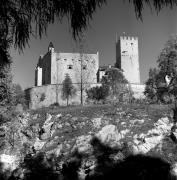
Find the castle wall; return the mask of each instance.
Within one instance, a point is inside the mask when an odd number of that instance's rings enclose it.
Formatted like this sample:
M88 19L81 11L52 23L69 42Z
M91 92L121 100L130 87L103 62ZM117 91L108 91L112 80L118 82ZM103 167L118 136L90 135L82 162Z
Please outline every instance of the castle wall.
M73 83L80 83L81 81L81 76L82 78L82 82L85 83L96 83L97 81L97 74L99 63L99 58L98 53L96 54L88 54L70 53L52 53L52 58L51 77L51 83L54 84L62 84L62 83L65 78L66 74L70 74L69 75ZM81 67L82 65L82 69L81 71Z
M36 68L36 76L35 78L37 79L37 83L34 84L38 86L39 86L47 84L50 84L51 82L51 54L49 51L47 54L42 57L40 55L39 61Z
M140 80L139 63L139 59L138 42L138 38L136 37L120 37L120 40L116 43L118 43L116 47L116 53L117 63L123 71L124 74L127 80L131 83L135 83L140 84Z
M42 68L38 67L35 69L35 86L41 86L42 84Z
M57 84L59 85L53 84L49 84L51 85L38 86L27 89L25 92L28 97L28 102L30 110L31 109L35 109L44 107L48 107L53 104L56 103L57 103L61 106L66 106L66 99L65 101L62 97L62 84ZM74 86L76 90L76 94L72 97L69 98L69 104L72 105L78 105L82 102L79 100L81 99L80 88L79 90L80 84L74 84ZM85 104L85 101L87 97L85 90L83 92L83 101ZM101 84L90 84L90 88L96 86Z

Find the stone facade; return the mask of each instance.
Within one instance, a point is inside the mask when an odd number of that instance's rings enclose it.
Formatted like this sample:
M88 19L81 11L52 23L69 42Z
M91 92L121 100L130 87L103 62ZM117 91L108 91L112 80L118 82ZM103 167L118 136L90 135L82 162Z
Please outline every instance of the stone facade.
M48 84L50 85L37 86L30 88L26 89L25 92L28 100L28 104L30 109L35 109L45 107L56 104L56 103L60 105L61 106L66 106L67 104L66 99L65 101L62 97L62 84ZM76 92L75 92L74 96L70 97L69 100L69 104L72 105L77 105L81 104L81 97L80 84L73 84L75 88ZM86 97L86 93L84 88L83 95L83 103L85 104ZM89 87L92 87L100 85L101 84L95 83L97 84L91 83L93 84L89 84Z
M35 86L38 86L50 84L62 84L62 83L65 78L66 74L70 74L69 75L72 81L72 83L81 83L81 81L86 84L93 83L97 83L97 74L99 66L99 53L93 54L68 53L61 53L55 52L52 42L49 45L48 51L44 56L40 56L35 72Z
M48 52L44 55L40 55L37 66L35 70L35 87L30 88L26 90L26 94L28 98L29 102L29 108L34 109L43 107L47 107L53 104L57 103L62 106L66 106L66 100L62 99L62 83L67 73L69 75L75 88L76 92L74 96L69 98L69 104L75 105L81 103L81 85L82 83L83 95L83 103L85 103L86 97L86 92L85 90L95 86L100 86L101 79L105 74L107 70L112 67L111 65L99 67L99 53L93 54L68 53L56 52L52 43L50 43L48 48ZM127 80L130 82L135 98L144 98L143 92L145 86L140 84L139 60L138 41L138 37L120 37L119 41L116 42L116 63L118 68L122 69Z
M140 79L139 62L139 57L138 42L138 38L136 37L129 37L121 36L119 40L116 40L116 63L118 67L119 68L123 70L125 77L130 83L135 84L140 84Z

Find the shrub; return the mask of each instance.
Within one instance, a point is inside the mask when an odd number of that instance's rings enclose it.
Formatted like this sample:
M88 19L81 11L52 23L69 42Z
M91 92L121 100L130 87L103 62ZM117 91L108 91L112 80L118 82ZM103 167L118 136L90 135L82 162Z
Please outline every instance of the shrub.
M20 104L24 107L28 106L27 105L27 101L26 98L25 93L22 89L22 87L18 84L13 84L12 87L12 105L15 106L19 104Z
M97 101L106 99L106 98L108 95L108 88L107 88L104 86L99 86L101 87L97 86L95 87L93 87L86 91L88 98L93 100L97 100Z

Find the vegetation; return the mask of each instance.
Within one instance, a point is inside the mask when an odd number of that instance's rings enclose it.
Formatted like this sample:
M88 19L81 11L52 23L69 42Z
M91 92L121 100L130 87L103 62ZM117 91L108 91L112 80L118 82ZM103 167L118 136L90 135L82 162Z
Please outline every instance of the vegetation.
M165 103L169 103L174 102L174 101L177 96L177 69L176 71L177 63L177 37L173 37L169 40L168 40L157 61L158 65L158 70L157 68L153 69L150 69L149 74L149 78L146 83L146 87L144 93L149 100L153 102L157 102L159 101ZM167 77L169 81L167 84Z
M57 0L49 0L41 1L33 0L29 2L22 0L14 1L16 0L2 0L0 7L0 50L1 64L5 64L10 62L9 53L9 47L13 45L21 50L27 45L29 41L31 36L36 37L40 37L47 32L48 25L54 23L57 19L60 23L65 16L69 21L73 36L76 39L80 32L87 28L90 20L91 20L96 9L106 3L106 0L93 0L79 1L71 0L67 1ZM171 7L176 6L177 4L176 0L139 0L129 0L129 2L133 4L135 9L135 12L138 18L142 18L142 12L145 4L151 7L153 6L157 12L166 6Z
M67 105L68 107L69 102L69 98L75 95L76 92L74 87L72 83L72 81L69 75L67 73L65 77L65 78L62 84L63 85L62 88L62 98L65 99L66 99Z
M86 90L87 95L88 99L97 100L97 101L104 100L105 100L108 95L109 91L108 93L108 88L105 86L95 86L97 87L93 87L88 90Z
M27 104L25 96L25 92L23 91L21 86L19 85L21 84L13 84L12 87L12 103L15 107L17 104L22 104L24 108L25 107L26 107Z
M7 64L7 65L0 67L0 104L1 106L4 105L10 104L12 99L12 80L11 69L10 65Z
M171 167L169 163L162 159L158 157L154 157L145 155L132 155L130 150L126 144L121 148L112 148L105 145L100 142L97 138L93 138L91 142L93 149L93 156L96 160L96 164L94 170L90 169L86 166L81 168L82 163L87 160L87 156L83 154L78 153L77 151L72 153L68 158L67 161L63 162L61 167L59 167L61 163L61 158L54 156L48 156L44 153L39 153L33 156L28 155L21 164L20 168L15 170L12 174L0 171L0 176L2 180L13 180L17 179L28 180L38 179L51 180L72 180L78 180L82 177L79 177L79 172L82 168L85 173L85 180L104 180L113 179L128 180L132 178L142 180L154 180L158 179L165 180L170 180L175 179L174 175L171 172ZM114 160L115 154L119 154L121 158Z
M102 79L102 83L103 87L107 87L109 90L109 95L114 99L116 99L120 101L124 101L126 95L127 96L129 100L131 98L133 93L132 92L128 82L125 78L122 71L117 68L112 68L108 69Z

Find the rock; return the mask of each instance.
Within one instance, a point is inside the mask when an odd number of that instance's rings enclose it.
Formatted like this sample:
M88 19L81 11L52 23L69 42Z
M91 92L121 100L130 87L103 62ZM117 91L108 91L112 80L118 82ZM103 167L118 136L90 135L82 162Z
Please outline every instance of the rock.
M58 148L52 149L52 150L47 152L47 154L53 154L57 157L61 155L63 149L63 145L61 144L56 147Z
M42 127L42 129L44 133L41 134L40 137L41 140L45 140L51 137L51 133L52 127L54 123L52 120L51 122L52 116L53 115L47 114L47 119Z
M62 117L62 114L58 114L55 116L57 119Z
M45 120L44 126L50 122L52 118L52 115L47 113L46 118L46 122Z
M37 151L41 150L46 142L44 141L42 141L38 138L36 138L36 140L33 146L36 151Z
M122 139L122 135L118 132L117 127L114 125L107 125L101 129L96 135L96 136L102 143L107 145L111 147L115 147L120 145L120 140Z
M92 138L92 136L90 135L84 136L86 135L82 135L82 136L77 137L76 142L73 148L73 152L76 148L78 151L78 152L83 153L83 152L86 153L90 153L92 151L92 147L90 143L90 141Z
M170 136L173 141L173 142L177 143L177 125L176 124L171 128L171 132Z
M172 165L172 170L171 171L173 175L177 177L177 163L176 163Z
M95 118L91 120L95 129L96 127L97 129L101 127L101 122L102 124L101 120L103 119L99 118Z
M165 136L169 135L171 131L172 123L170 123L168 118L161 118L154 124L154 128L150 130L149 130L147 134L134 135L133 139L134 147L133 147L135 152L138 153L146 153L150 151L152 149L156 147L160 147L160 145L162 142Z
M12 171L17 168L19 161L19 160L16 156L4 154L1 154L0 157L0 162L3 163L2 170L4 171L8 170Z
M130 123L134 125L135 123L142 124L144 123L144 119L139 120L141 119L133 119L135 120L130 120Z

